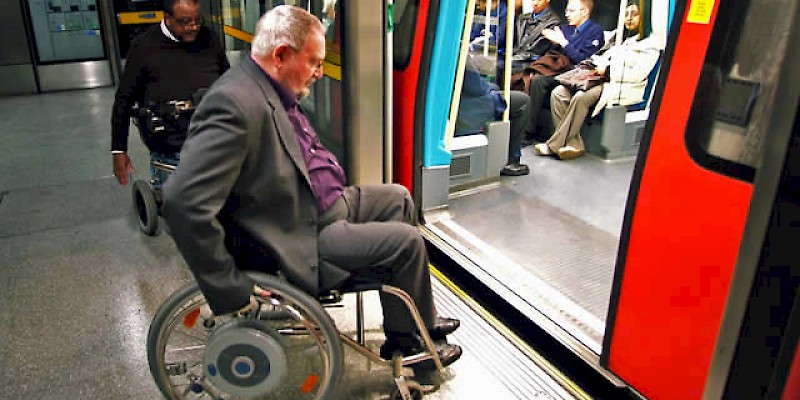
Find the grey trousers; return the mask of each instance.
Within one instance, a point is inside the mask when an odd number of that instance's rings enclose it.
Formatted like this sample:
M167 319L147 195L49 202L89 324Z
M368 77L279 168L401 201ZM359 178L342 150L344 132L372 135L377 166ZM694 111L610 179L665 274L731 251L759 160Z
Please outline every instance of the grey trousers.
M416 222L414 203L405 187L393 184L385 185L357 186L347 187L343 195L345 207L338 203L337 209L327 211L321 220L329 219L328 224L320 231L318 248L321 267L329 263L350 272L353 277L378 281L405 290L414 301L427 327L432 327L436 313L432 297L427 252ZM380 297L384 315L384 332L413 332L416 326L404 303L393 295L381 293Z
M579 150L586 150L580 134L580 130L583 123L590 111L599 100L603 85L598 85L586 91L578 91L573 93L564 86L558 86L550 94L552 116L555 129L553 134L546 143L552 152L557 152L560 147L571 146Z

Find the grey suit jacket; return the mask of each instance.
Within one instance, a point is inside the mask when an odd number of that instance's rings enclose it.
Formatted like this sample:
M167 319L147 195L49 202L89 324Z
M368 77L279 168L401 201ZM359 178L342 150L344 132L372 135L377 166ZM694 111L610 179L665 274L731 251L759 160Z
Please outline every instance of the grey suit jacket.
M175 241L215 313L219 314L234 311L246 304L254 283L239 269L262 269L273 270L279 266L290 282L315 295L319 289L317 209L304 160L293 128L278 95L259 67L249 59L245 59L221 77L203 98L192 119L187 139L182 149L180 163L163 188L163 214ZM328 271L334 274L345 275L340 271Z

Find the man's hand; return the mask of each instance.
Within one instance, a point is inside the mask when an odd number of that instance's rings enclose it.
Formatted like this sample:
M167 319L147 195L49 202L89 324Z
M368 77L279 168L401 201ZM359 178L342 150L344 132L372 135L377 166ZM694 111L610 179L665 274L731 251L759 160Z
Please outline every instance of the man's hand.
M569 42L564 35L560 28L556 27L550 29L546 29L542 31L542 35L547 39L556 44L562 47L562 48L567 46Z
M249 303L237 311L232 314L237 317L241 317L251 315L256 312L259 308L259 304L254 296L249 296Z
M135 172L133 166L129 157L126 153L117 153L112 155L113 162L113 166L114 174L118 181L121 186L125 186L129 180L129 174L133 173Z
M270 297L271 293L271 292L262 288L257 285L254 285L254 295L258 296L264 299L268 299Z
M249 303L237 311L232 314L235 316L240 317L244 316L249 315L258 311L259 307L259 303L255 297L259 297L262 299L267 299L271 296L271 292L262 288L257 285L254 285L253 292L249 299Z

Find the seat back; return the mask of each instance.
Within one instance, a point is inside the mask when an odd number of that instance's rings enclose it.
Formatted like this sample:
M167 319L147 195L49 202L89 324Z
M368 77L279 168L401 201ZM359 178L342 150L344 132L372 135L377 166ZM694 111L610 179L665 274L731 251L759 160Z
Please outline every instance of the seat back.
M645 109L649 103L656 80L660 69L660 65L663 53L658 55L659 56L651 71L648 76L647 81L643 95L643 99L641 102L631 105L627 106L627 111L637 111Z

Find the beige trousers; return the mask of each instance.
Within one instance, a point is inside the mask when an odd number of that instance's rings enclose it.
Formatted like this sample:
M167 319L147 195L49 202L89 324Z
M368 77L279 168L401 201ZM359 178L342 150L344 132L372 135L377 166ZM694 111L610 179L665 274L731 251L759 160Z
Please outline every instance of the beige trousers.
M586 91L579 91L573 93L564 86L559 86L551 92L551 110L555 131L546 143L552 152L557 152L560 147L571 146L579 150L584 150L585 146L580 135L580 129L585 119L599 99L602 92L603 85L598 85Z

